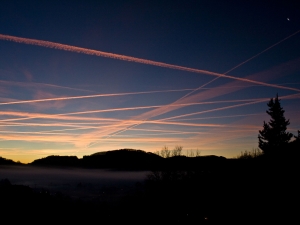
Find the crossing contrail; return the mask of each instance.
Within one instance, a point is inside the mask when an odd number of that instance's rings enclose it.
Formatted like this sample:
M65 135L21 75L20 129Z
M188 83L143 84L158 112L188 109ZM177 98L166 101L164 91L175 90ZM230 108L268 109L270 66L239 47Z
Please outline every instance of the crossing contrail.
M300 32L300 30L297 31L281 40L272 45L255 55L242 62L230 69L224 73L225 75L234 70L238 68L248 62L259 56L264 53L276 46L283 42L292 37ZM220 78L222 76L218 76L208 82L193 90L177 100L178 101L186 97L199 90L203 88L209 84Z
M159 124L160 122L164 122L172 119L176 119L189 116L203 114L205 113L218 111L228 109L259 103L269 100L269 98L262 98L258 99L250 99L245 103L238 104L234 105L217 108L198 112L180 115L166 118L162 119L149 121L146 119L138 119L141 121L136 120L134 121L126 127L125 123L119 126L125 126L125 128L115 131L108 135L105 139L106 139L119 134L123 132L133 128L141 124L146 123L155 123ZM295 94L294 94L281 97L283 99L291 99L298 98L300 97L299 93ZM100 141L96 141L96 142L90 144L88 147L90 147L98 143ZM186 125L188 124L180 123L177 125ZM234 102L237 102L241 100L238 100ZM174 122L173 125L175 124Z
M221 108L206 110L207 111L203 111L192 113L186 114L170 117L158 120L154 120L157 121L163 121L173 119L180 118L188 116L196 115L205 113L210 112L218 111L221 110L233 108L243 106L254 104L255 104L269 100L269 98L262 98L260 99L254 100L250 102L243 103L235 105L222 107ZM281 99L290 99L299 98L300 96L298 93L296 94L294 94L281 97Z
M0 40L4 40L31 45L35 45L39 46L67 51L85 54L90 55L94 55L96 56L109 58L138 63L150 65L161 67L178 70L190 72L203 74L232 79L261 85L283 89L291 90L295 91L300 92L300 89L271 84L254 80L244 78L236 77L224 74L203 70L192 68L171 64L150 60L139 58L118 54L105 52L101 51L95 50L79 47L63 44L48 41L26 38L19 37L13 36L0 34Z
M137 110L153 108L160 108L169 105L151 105L149 106L143 106L129 107L113 108L109 109L91 110L73 112L57 114L46 114L34 113L22 112L4 111L0 111L0 115L19 116L23 116L23 118L10 119L0 120L0 125L2 121L3 122L31 119L39 118L46 119L76 120L80 120L87 119L85 118L80 117L70 118L71 117L66 118L65 116L76 115L89 114L96 113L111 112L120 111ZM182 107L186 106L201 105L212 104L225 103L242 102L246 102L253 101L253 99L242 99L238 100L227 100L213 101L201 102L181 103L171 105L174 107L180 106ZM105 119L110 121L112 119ZM87 118L89 120L92 118Z
M138 58L122 55L110 53L89 49L73 46L56 43L47 41L31 39L11 36L5 35L0 34L0 40L4 40L33 45L35 45L50 48L79 53L104 57L128 61L145 64L161 67L190 72L211 75L216 76L216 80L219 77L227 78L240 81L266 86L290 90L294 91L299 92L300 90L296 88L287 87L279 85L266 83L267 82L262 82L251 79L241 78L219 73L212 72L204 70L197 69L159 62L145 59ZM247 62L245 60L243 63L238 65L237 67L233 68L234 69L243 64ZM35 102L38 102L43 99L40 99ZM274 47L276 44L268 48ZM75 98L78 97L79 99L79 96L74 96ZM262 52L258 54L262 54ZM259 55L253 56L255 57ZM60 99L63 100L65 99ZM30 101L32 100L27 100ZM29 103L31 102L26 102Z
M11 105L16 104L35 103L39 102L58 101L68 100L79 99L90 98L105 97L122 96L129 95L148 94L156 93L171 92L177 92L191 90L193 89L178 89L176 90L162 90L154 91L134 92L121 93L103 94L88 95L74 96L64 97L50 98L42 99L24 100L16 101L4 102L0 103L0 105Z
M226 74L232 71L246 63L257 57L267 51L271 49L281 43L295 35L300 32L300 30L299 30L294 33L279 41L255 55L246 60L232 68L224 73L225 74ZM179 102L184 99L191 95L193 93L203 88L216 80L222 76L218 76L208 82L195 89L194 89L180 98L178 99L174 102L168 105L171 107L178 102ZM118 132L117 133L123 132L124 131L135 127L141 124L135 124L135 125L128 127L129 128Z
M224 73L226 74L234 70L239 67L255 58L269 50L281 43L292 37L300 32L300 30L299 30L294 33L290 35L279 41L267 48L255 55L246 60L239 64L227 71Z

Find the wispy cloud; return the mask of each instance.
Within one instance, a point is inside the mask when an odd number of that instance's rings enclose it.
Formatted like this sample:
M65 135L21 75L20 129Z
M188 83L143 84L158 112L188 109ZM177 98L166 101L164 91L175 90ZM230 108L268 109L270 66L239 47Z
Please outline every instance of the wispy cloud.
M16 86L26 88L45 88L45 87L57 89L63 89L76 91L89 92L96 92L94 91L83 89L70 87L58 85L52 84L43 83L35 82L26 82L14 81L0 80L0 84L4 84L6 86Z

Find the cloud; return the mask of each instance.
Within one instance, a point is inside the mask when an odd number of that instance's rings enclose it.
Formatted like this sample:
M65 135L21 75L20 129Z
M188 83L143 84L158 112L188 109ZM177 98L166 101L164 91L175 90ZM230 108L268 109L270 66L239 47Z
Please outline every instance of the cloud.
M50 102L43 102L43 104L34 104L34 102L30 104L33 106L37 109L40 110L51 109L55 108L56 109L60 109L66 106L66 102L58 101L54 101ZM54 98L58 96L53 94L52 93L41 90L37 90L34 95L35 100L36 99L47 98Z
M63 89L79 91L90 92L95 92L89 90L76 88L64 86L52 84L43 83L33 82L26 82L14 81L0 80L0 83L4 84L7 86L17 86L25 88L47 88L45 87L56 89Z
M26 69L24 69L23 72L25 76L28 81L32 81L33 80L33 76L32 73L29 73L31 72Z

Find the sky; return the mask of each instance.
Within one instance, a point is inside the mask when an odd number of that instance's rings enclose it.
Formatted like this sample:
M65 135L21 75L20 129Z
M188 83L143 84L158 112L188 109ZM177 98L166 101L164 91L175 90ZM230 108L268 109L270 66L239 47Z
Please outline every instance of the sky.
M149 152L157 152L165 146L171 149L181 145L185 154L197 151L202 155L217 155L229 158L237 156L242 152L258 148L258 132L270 119L266 112L269 100L278 94L286 118L290 120L288 131L296 135L300 127L300 4L295 1L225 1L209 0L113 1L71 0L57 1L33 1L2 0L0 10L0 156L25 163L51 155L75 155L79 158L98 152L126 148L139 149Z

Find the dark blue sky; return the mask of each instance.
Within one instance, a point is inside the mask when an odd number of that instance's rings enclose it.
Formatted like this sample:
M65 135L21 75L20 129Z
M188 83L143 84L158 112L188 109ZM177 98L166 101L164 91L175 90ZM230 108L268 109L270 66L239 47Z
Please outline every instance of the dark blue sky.
M224 73L268 48L268 50L228 73L230 76L279 85L288 88L278 88L225 78L220 78L208 84L215 76L171 69L54 49L13 42L0 39L0 99L2 103L29 100L100 94L132 93L110 97L105 97L33 102L1 105L1 135L2 144L0 155L26 162L50 154L82 156L96 152L119 148L135 148L151 151L159 150L165 145L171 148L179 144L189 151L199 149L203 155L214 154L232 157L243 151L257 147L258 130L262 128L263 120L270 120L265 112L268 100L278 94L283 97L282 104L291 123L290 131L296 134L296 130L300 129L299 110L299 95L292 99L287 95L298 94L300 87L300 32L296 33L300 28L300 6L296 1L147 1L9 1L3 0L0 9L0 34L31 39L42 40L80 47L219 73ZM189 105L129 110L124 108L165 105L171 104L185 95L203 85L203 89L194 92L176 103ZM242 106L235 105L255 100L260 102ZM92 110L110 110L102 113L86 113ZM158 93L134 93L146 91L166 91ZM59 115L74 112L78 114Z

